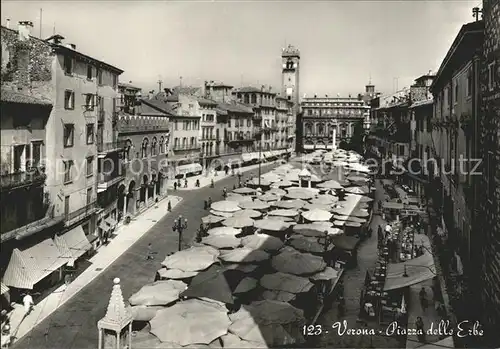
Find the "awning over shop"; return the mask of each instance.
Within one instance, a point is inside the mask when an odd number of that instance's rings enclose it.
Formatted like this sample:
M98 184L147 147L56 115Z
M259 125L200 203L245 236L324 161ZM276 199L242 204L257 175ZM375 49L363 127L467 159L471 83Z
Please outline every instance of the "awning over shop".
M113 228L114 227L117 225L117 221L111 217L109 217L105 219L105 221L109 226Z
M189 164L178 166L175 171L176 175L181 175L199 172L201 172L203 169L201 165L197 163L191 163L193 164Z
M1 296L2 295L6 294L10 290L8 286L7 287L4 283L0 283L1 292Z
M35 245L25 248L15 248L12 253L9 264L3 278L3 283L8 286L23 289L33 289L34 285L56 270L66 264L68 260L62 256L54 241L49 238Z
M387 273L384 289L386 291L407 287L430 279L436 276L436 271L432 254L427 252L421 256L402 263L388 264Z
M75 261L92 248L92 247L85 234L81 225L75 228L59 236L56 236L54 240L56 245L60 251L62 256L68 260L68 266L73 267Z

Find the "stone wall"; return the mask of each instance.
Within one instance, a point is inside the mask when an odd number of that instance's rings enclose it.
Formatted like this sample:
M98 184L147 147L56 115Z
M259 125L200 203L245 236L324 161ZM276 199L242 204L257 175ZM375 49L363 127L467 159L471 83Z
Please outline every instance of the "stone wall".
M485 23L485 37L481 77L481 90L483 98L482 109L482 117L480 123L480 155L483 160L483 164L487 164L488 150L494 155L490 159L490 167L494 172L493 184L494 190L493 195L489 195L487 184L488 174L483 175L478 190L477 196L480 200L477 208L479 215L475 230L481 233L479 240L475 242L481 258L480 265L480 278L482 282L481 286L476 288L481 291L479 295L482 302L481 322L486 328L495 329L500 322L500 259L500 163L500 71L500 21L500 0L483 0L483 16ZM488 65L496 60L496 85L492 92L488 88ZM498 339L494 340L493 335L489 343L498 345ZM486 170L486 166L482 169Z

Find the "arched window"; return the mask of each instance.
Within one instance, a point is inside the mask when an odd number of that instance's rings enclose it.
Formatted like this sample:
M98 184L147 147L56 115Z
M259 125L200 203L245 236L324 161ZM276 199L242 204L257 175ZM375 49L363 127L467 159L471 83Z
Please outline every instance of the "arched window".
M307 123L306 126L306 135L311 135L312 133L312 125L311 123Z
M165 147L164 141L164 137L162 136L160 137L159 146L159 154L161 154L165 153L165 150L164 145Z
M124 151L125 153L125 159L126 161L130 161L132 158L132 153L133 145L131 140L127 138Z
M157 138L155 137L153 137L151 147L151 156L153 156L157 155Z
M318 133L319 135L323 135L324 131L324 124L322 123L321 122L318 126Z
M288 60L286 64L286 69L293 69L293 62L292 60Z
M148 156L147 150L149 142L148 138L144 138L141 147L141 157L144 158Z
M246 133L246 139L250 139L251 137L251 133L252 132L248 131Z

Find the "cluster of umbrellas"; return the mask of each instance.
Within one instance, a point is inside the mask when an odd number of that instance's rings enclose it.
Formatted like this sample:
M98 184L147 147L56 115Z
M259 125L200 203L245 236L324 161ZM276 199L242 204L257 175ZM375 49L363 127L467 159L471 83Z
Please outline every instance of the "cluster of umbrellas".
M145 286L129 298L135 320L149 322L149 333L140 332L136 348L153 348L207 346L214 347L268 347L290 345L303 342L303 338L299 330L305 322L304 311L300 309L300 298L314 290L318 282L337 278L337 271L326 264L323 255L335 245L335 238L344 234L340 227L364 223L368 214L365 206L369 198L355 193L347 195L346 201L339 201L337 197L325 192L342 188L340 184L330 181L319 184L317 189L293 187L300 172L287 164L261 177L261 186L257 188L248 187L235 189L225 200L213 203L210 209L210 214L201 220L209 227L200 244L166 257L157 275L161 280ZM335 222L342 220L343 224L336 226ZM268 187L264 193L261 187Z

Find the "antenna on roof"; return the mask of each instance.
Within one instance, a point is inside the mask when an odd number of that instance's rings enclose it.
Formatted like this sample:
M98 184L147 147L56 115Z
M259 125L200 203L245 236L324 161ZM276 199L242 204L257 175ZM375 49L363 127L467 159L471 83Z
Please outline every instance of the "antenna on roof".
M369 74L369 85L371 85L371 81L372 77L371 76L371 71Z
M180 87L182 87L182 81L183 77L181 75L180 77Z
M53 35L57 34L56 33L56 24L54 21L53 28Z
M39 30L39 38L42 39L42 15L43 11L41 7L40 9L40 15Z

